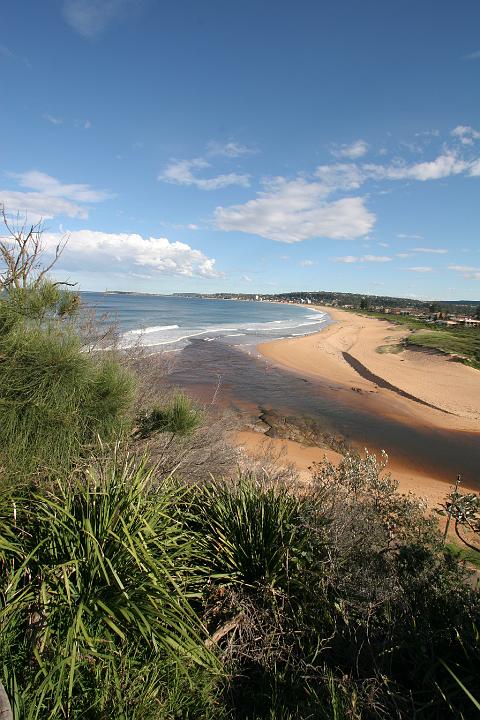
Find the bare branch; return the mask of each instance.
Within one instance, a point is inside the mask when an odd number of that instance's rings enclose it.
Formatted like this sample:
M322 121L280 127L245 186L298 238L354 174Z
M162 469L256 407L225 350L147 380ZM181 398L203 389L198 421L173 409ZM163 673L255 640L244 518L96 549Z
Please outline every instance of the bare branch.
M0 274L0 289L7 290L12 287L17 289L29 287L38 288L60 257L68 241L68 235L63 236L56 246L53 255L53 259L46 264L42 263L45 251L42 241L44 229L42 221L28 225L26 215L21 223L18 213L15 225L9 219L4 205L0 205L0 212L6 232L4 236L0 238L0 261L5 266ZM72 285L69 283L54 283L58 285Z

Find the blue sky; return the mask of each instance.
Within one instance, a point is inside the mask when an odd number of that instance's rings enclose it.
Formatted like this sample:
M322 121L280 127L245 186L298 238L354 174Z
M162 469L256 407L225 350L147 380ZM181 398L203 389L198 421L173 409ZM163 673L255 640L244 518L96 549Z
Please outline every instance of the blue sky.
M0 31L1 112L0 197L8 213L27 211L29 219L45 218L47 251L66 232L70 238L56 272L88 290L119 289L153 292L222 291L271 292L324 289L429 298L480 299L480 4L476 0L394 1L245 0L239 4L223 0L162 2L158 0L5 0Z

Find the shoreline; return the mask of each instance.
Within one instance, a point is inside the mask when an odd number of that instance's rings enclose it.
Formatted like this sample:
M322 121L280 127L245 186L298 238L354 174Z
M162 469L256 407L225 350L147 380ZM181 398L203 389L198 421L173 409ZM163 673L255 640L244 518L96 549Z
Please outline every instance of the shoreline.
M368 318L335 308L315 306L316 310L327 313L333 322L320 332L302 337L289 338L258 344L259 355L275 366L287 370L297 376L341 391L353 403L362 403L380 417L401 417L410 424L477 434L480 442L480 371L450 360L444 356L405 349L395 353L377 352L378 347L399 344L409 331L386 321ZM435 507L448 492L448 485L445 481L392 458L387 468L399 482L401 491L412 492L427 499L429 507ZM285 458L299 468L301 477L307 481L307 467L324 455L324 449L306 446L298 442L277 439L275 444L284 448ZM254 452L265 438L254 432L237 433L237 441L248 453ZM339 453L328 453L333 462L339 461L341 457ZM479 490L463 485L464 489Z
M298 472L300 486L307 486L311 478L311 469L314 464L320 463L325 459L335 465L339 464L343 456L337 451L327 448L311 446L292 440L280 438L273 438L252 430L240 430L233 434L232 441L250 457L255 458L262 453L262 448L269 447L279 456L277 462L282 465L292 464ZM405 494L411 493L425 500L429 510L437 509L448 493L450 485L444 481L427 474L404 467L401 462L395 462L390 458L385 472L399 483L399 491ZM461 484L460 490L468 490L479 491Z

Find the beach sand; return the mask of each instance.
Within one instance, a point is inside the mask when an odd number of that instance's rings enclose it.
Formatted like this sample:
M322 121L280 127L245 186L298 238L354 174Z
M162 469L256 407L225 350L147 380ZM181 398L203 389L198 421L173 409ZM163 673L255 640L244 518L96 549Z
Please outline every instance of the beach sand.
M258 349L261 354L275 363L305 377L313 378L350 389L354 387L368 392L373 391L386 399L392 398L393 391L362 377L344 358L343 353L347 353L372 373L396 388L418 399L422 403L416 403L395 393L395 401L401 401L418 417L430 424L480 432L480 371L457 362L441 354L404 349L400 352L377 352L379 347L398 345L410 332L405 328L391 323L332 308L316 308L327 313L335 322L322 331L309 336L275 341L259 345Z
M259 352L270 361L303 377L315 380L355 395L355 400L363 396L372 410L384 415L389 413L412 419L411 423L478 433L480 443L480 372L441 355L407 350L396 353L378 353L377 347L397 345L410 331L391 323L336 309L317 307L329 314L334 323L319 333L313 335L264 343L258 346ZM445 497L448 487L445 482L394 461L389 463L389 470L398 481L403 492L412 492L427 499L428 505L433 508ZM333 462L338 462L341 457L338 453L288 440L273 439L275 448L283 448L285 460L294 463L299 471L301 480L307 482L310 474L308 468L315 462L320 462L325 454ZM236 434L236 442L252 454L258 453L265 438L261 433L246 431ZM364 378L345 359L342 353L347 353L367 371L378 377L374 380Z

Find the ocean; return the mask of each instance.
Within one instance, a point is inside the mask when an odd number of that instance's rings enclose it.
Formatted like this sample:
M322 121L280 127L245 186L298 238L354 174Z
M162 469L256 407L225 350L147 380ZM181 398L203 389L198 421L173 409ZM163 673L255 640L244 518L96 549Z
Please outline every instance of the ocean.
M303 306L255 301L238 301L183 297L113 293L82 293L82 299L86 305L95 309L97 316L104 323L115 322L122 334L121 345L126 347L139 343L148 346L156 346L163 350L175 350L184 348L195 338L207 341L219 341L232 345L252 345L269 340L310 334L319 331L331 321L328 315L313 309L307 304Z

